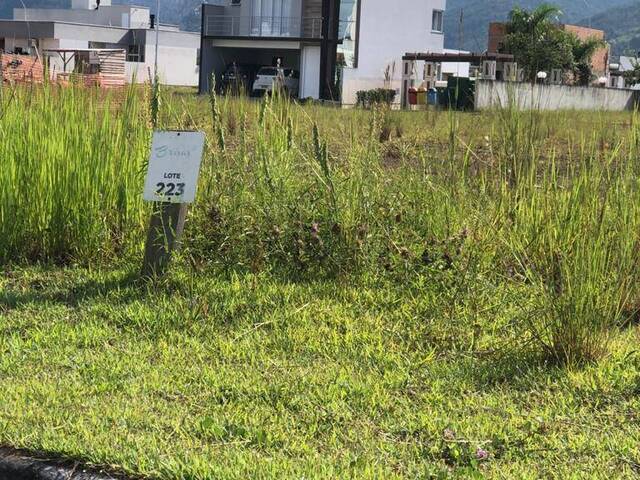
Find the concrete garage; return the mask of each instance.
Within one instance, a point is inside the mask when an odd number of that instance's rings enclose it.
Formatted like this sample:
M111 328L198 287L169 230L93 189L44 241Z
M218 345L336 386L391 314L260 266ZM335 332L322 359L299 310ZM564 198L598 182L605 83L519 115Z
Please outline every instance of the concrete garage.
M306 44L296 41L277 41L272 40L258 41L218 39L206 41L207 45L202 50L202 72L210 72L206 78L200 78L205 91L209 89L212 73L216 78L216 83L220 82L223 74L229 64L234 63L260 66L274 66L280 58L282 68L290 68L300 72L299 96L303 98L311 97L318 98L320 87L320 72L319 68L321 51L320 46L316 44Z
M282 67L300 70L300 53L298 50L286 49L256 48L214 47L211 51L214 68L212 70L216 77L216 83L220 83L222 75L225 71L228 65L234 62L238 64L254 65L256 71L263 66L275 66L280 58Z

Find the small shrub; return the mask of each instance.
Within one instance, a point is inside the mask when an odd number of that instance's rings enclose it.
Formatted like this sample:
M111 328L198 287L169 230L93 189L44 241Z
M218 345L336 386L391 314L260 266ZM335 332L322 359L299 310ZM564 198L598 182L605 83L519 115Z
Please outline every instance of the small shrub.
M396 91L392 89L377 88L377 89L359 91L356 93L357 99L357 105L366 108L370 108L376 105L384 104L385 105L390 105L394 102L396 95Z

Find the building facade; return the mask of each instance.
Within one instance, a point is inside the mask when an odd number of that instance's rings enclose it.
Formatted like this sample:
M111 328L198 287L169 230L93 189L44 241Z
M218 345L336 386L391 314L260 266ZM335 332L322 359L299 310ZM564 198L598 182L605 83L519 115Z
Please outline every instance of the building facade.
M167 85L184 86L197 86L199 77L198 52L200 38L197 33L183 32L173 25L157 25L148 8L125 5L111 5L111 0L101 0L99 8L94 0L72 0L71 9L14 9L13 19L0 20L0 49L10 53L34 53L34 49L45 54L51 69L58 71L74 69L73 63L65 65L60 55L51 52L67 49L123 49L127 52L125 68L128 81L144 82L155 75L156 28L159 34L158 51L158 73L161 82Z
M218 83L228 64L251 64L257 66L271 66L279 62L282 67L298 70L300 75L299 96L303 98L327 98L335 73L335 55L337 44L339 0L218 0L213 3L202 5L202 29L200 91L205 92L211 88L212 75Z
M401 66L403 54L408 51L442 52L444 45L443 22L446 0L404 0L398 3L385 0L215 0L202 6L202 31L200 92L207 91L211 86L212 74L219 81L227 65L234 62L239 64L272 65L277 58L285 68L299 69L300 75L300 97L339 100L345 105L355 104L357 91L378 88L392 88L399 92L402 81Z
M378 88L389 88L400 92L402 81L402 56L407 52L419 52L440 53L444 52L444 32L443 23L447 0L405 0L391 3L385 0L355 0L353 5L348 27L350 31L349 37L352 44L348 46L351 59L343 69L342 88L342 102L347 105L355 104L357 91Z

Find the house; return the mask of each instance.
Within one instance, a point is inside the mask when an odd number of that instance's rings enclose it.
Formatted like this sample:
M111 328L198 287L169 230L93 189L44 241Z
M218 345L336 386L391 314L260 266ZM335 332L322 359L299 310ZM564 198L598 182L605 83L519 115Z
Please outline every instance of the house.
M257 67L274 65L279 61L282 66L299 71L300 84L299 95L304 98L329 98L335 72L335 63L339 18L339 0L218 0L214 3L202 5L202 20L200 93L210 90L212 75L218 83L229 64L251 64Z
M201 40L197 33L182 32L175 26L157 24L148 8L125 5L112 5L110 0L101 0L99 8L95 0L72 0L70 9L36 9L26 8L14 9L13 19L0 20L0 49L10 53L36 53L50 52L46 57L50 70L59 72L73 70L75 66L75 60L65 61L60 54L63 50L70 51L121 49L126 51L125 74L129 81L145 82L154 75L156 42L156 34L158 34L158 72L161 82L168 85L185 86L198 86L198 50Z
M609 87L614 88L630 88L634 90L640 90L640 84L629 84L630 80L624 77L629 73L637 69L640 62L637 56L633 57L629 56L621 56L618 63L611 63L609 67L610 71L609 83Z
M488 48L488 53L506 53L505 48L505 38L507 34L507 24L503 22L493 22L489 25ZM593 74L599 78L609 78L609 66L610 48L607 44L606 46L596 51L591 60L592 64ZM582 26L567 24L558 24L558 28L573 34L583 41L591 38L595 38L605 41L605 31Z
M357 33L353 48L354 63L343 70L342 85L342 100L344 104L355 104L357 91L383 87L394 89L399 93L402 83L402 57L405 52L416 51L439 53L444 52L444 16L446 5L446 0L407 0L397 3L384 0L368 0L356 3L356 14L351 17L356 22L352 28Z
M227 66L232 63L261 65L274 65L278 60L284 67L298 70L300 75L300 98L341 100L343 104L355 104L357 91L378 88L392 88L399 92L402 81L401 68L402 54L407 51L423 51L442 52L444 42L443 23L446 0L404 0L401 5L386 0L244 0L217 0L202 7L202 30L200 91L204 92L210 89L212 74L219 81Z

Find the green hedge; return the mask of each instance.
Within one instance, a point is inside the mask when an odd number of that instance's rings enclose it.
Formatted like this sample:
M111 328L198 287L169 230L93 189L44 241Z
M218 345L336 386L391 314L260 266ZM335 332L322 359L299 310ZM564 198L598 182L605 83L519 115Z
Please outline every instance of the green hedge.
M391 105L396 97L396 91L392 89L377 88L379 89L365 90L357 91L357 105L365 108L369 108L374 105L379 104L384 104Z

